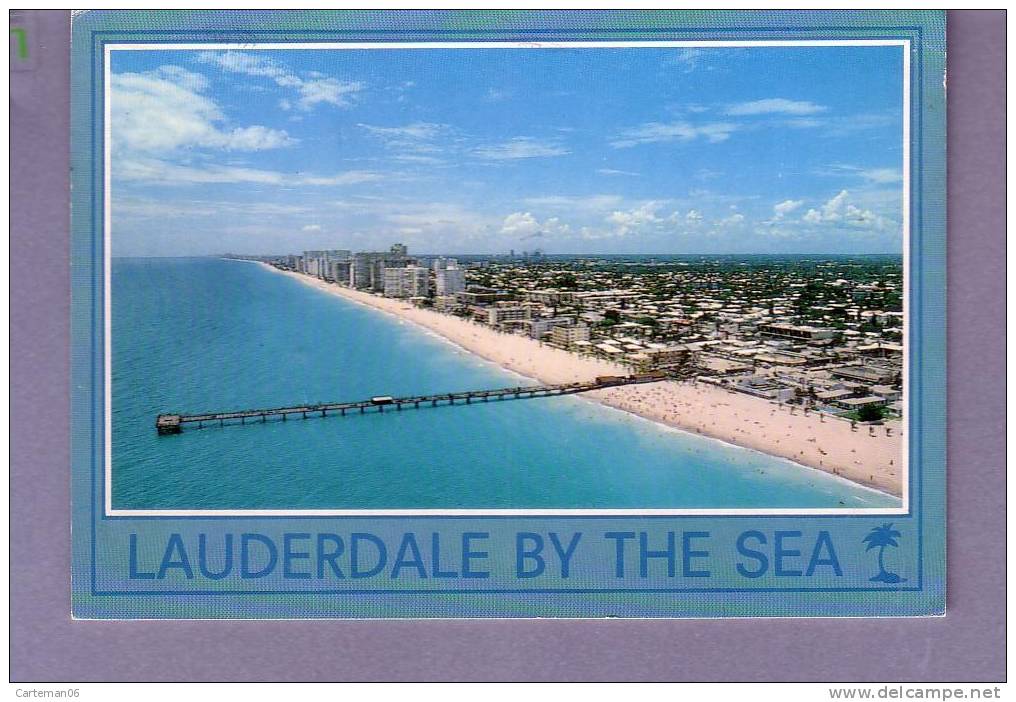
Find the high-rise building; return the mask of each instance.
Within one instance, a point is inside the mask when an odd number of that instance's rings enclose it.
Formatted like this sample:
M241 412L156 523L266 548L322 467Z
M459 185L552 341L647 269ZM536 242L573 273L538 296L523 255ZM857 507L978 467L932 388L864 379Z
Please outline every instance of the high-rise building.
M303 264L302 268L303 272L313 276L318 276L320 273L320 260L325 252L316 250L303 251Z
M427 297L430 292L430 272L428 268L417 266L408 266L404 271L404 285L409 297Z
M350 260L336 260L329 263L329 273L328 277L333 281L340 284L348 285L350 280L351 264Z
M465 283L464 270L453 265L436 271L436 294L441 296L452 295L465 290Z
M389 297L398 298L405 297L403 281L403 269L399 268L384 268L384 296Z
M350 286L357 289L366 289L371 287L375 253L356 253L352 259L350 275Z
M439 257L434 259L431 264L434 272L452 267L457 267L457 259L453 258Z
M311 275L321 278L334 280L332 264L337 261L349 261L351 254L350 250L309 250L304 252L296 269Z
M385 268L383 273L384 277L384 296L389 297L401 298L418 297L426 297L429 293L429 269L417 266L405 266L407 267Z

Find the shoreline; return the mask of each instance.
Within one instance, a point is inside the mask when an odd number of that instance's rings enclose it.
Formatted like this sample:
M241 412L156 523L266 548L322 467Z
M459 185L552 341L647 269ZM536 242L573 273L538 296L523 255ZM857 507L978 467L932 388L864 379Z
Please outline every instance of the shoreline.
M614 387L583 393L583 398L661 425L789 461L803 467L823 471L848 481L899 498L902 492L902 422L890 422L894 435L887 437L881 426L873 437L863 425L852 431L849 422L833 418L823 421L818 413L792 415L779 404L697 381L663 381L655 383ZM307 286L372 308L418 326L461 349L519 375L544 383L563 383L588 380L597 375L628 375L628 369L612 362L585 357L522 336L505 334L457 317L413 306L401 299L387 298L325 282L316 278L256 262L272 272L292 277Z

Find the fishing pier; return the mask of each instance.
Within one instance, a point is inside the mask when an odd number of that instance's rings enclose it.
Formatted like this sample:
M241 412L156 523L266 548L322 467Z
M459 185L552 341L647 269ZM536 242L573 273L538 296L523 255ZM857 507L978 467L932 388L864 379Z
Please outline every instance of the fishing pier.
M384 413L386 408L401 411L406 408L436 407L447 405L469 405L475 402L488 402L492 400L522 399L576 394L609 387L661 381L670 377L659 373L646 373L626 376L600 376L592 381L550 385L528 386L403 397L379 396L359 401L195 414L159 414L154 423L159 435L179 434L185 425L200 427L233 424L262 423L269 421L286 421L291 418L325 417L331 415L344 416L348 413Z

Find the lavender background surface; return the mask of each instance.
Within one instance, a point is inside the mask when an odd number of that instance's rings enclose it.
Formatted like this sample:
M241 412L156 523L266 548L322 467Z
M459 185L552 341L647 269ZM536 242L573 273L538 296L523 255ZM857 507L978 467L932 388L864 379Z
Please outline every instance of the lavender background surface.
M54 11L36 13L33 68L11 74L11 435L11 678L16 681L159 680L565 680L999 680L1005 677L1004 618L1005 572L1005 455L1004 320L1005 281L1004 16L1001 12L951 12L948 21L949 287L948 615L943 618L850 620L475 621L127 622L72 621L70 617L69 538L69 432L68 87L69 14Z

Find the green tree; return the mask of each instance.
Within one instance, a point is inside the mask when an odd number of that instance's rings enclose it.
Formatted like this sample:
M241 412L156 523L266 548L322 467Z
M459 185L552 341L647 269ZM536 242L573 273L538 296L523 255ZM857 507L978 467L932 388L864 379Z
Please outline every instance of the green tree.
M576 276L572 273L562 273L553 280L557 288L564 290L574 290L578 288Z
M858 417L861 422L872 422L882 420L884 416L884 408L877 405L863 405L858 411Z

